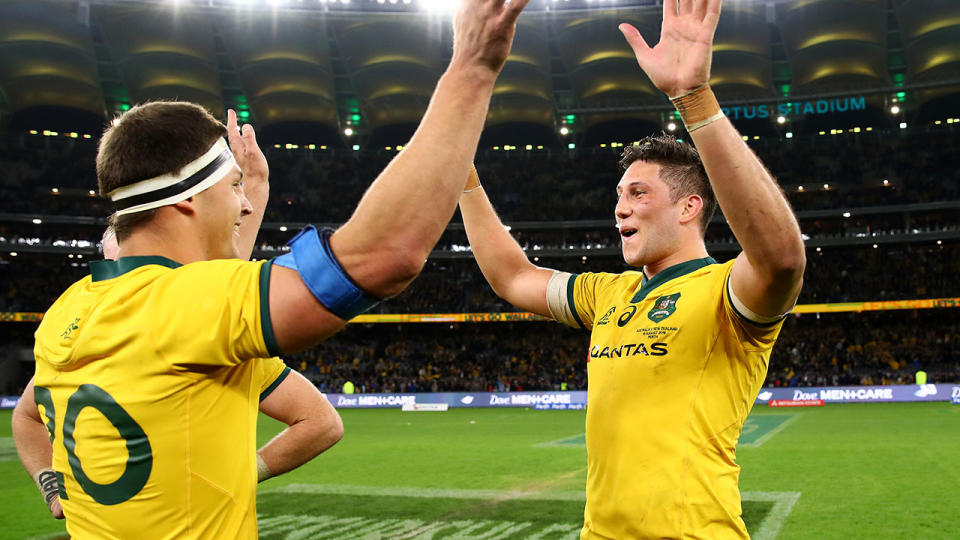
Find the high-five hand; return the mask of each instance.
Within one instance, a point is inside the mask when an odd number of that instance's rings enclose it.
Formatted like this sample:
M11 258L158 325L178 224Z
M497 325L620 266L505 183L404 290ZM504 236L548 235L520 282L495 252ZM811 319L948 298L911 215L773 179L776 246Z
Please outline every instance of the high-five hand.
M663 18L660 40L655 47L650 48L637 29L628 23L622 23L619 28L632 48L640 66L657 88L672 98L691 92L709 81L713 38L720 15L722 0L664 0Z
M515 23L521 12L529 0L512 0L508 3L503 0L462 0L454 18L454 49L450 67L480 67L495 75L499 73L509 54L515 30Z

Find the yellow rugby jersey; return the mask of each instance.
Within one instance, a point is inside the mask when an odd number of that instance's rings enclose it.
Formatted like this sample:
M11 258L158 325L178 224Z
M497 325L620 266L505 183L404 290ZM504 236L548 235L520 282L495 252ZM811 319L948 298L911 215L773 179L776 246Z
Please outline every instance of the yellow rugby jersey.
M199 262L183 266L162 257L129 257L91 263L91 275L75 283L50 307L36 333L35 398L53 442L53 467L58 477L68 533L74 538L257 538L255 502L256 482L256 426L259 401L273 390L289 372L276 355L267 302L270 264L227 260Z
M586 429L588 460L587 497L582 538L673 538L718 540L749 537L741 517L736 442L766 375L770 352L783 320L764 326L747 321L736 312L729 299L727 285L733 261L721 265L708 257L667 268L648 281L640 271L620 274L585 273L568 280L568 299L577 323L592 330L588 363L589 384Z

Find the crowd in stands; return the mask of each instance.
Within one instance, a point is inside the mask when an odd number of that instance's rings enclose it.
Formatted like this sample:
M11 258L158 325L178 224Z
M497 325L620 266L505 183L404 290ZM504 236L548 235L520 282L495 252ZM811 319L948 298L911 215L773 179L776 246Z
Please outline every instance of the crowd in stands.
M392 392L585 389L587 334L551 322L458 324L352 325L329 342L285 359L325 391L337 392L348 379L362 392ZM504 221L608 220L611 224L575 229L524 229L513 232L538 265L573 272L619 272L627 269L618 254L619 240L612 222L617 151L597 148L569 151L481 151L477 168ZM750 141L784 187L799 211L942 201L960 201L960 172L942 148L957 145L957 131L946 130L901 136L853 135ZM770 386L803 386L911 383L916 369L926 369L932 382L960 382L960 357L953 342L960 331L953 309L790 316L774 351L766 384ZM908 243L810 248L801 304L960 296L954 271L960 267L960 243ZM23 136L0 139L0 212L106 217L110 204L87 193L96 186L93 170L95 141ZM273 190L266 221L336 223L345 220L367 186L396 152L326 152L267 148ZM69 284L89 273L85 263L97 255L12 253L18 246L86 247L99 240L100 224L77 226L8 221L0 223L0 312L44 311ZM465 234L457 230L447 232L438 247L449 255L432 258L409 290L375 308L372 313L441 313L514 311L492 293L466 249ZM803 230L812 240L958 230L957 210L910 214L898 213L802 221ZM737 254L727 225L715 223L708 234L713 256L722 262ZM271 230L260 234L261 257L276 251L293 232ZM33 323L1 323L12 341L30 342ZM537 255L538 250L580 250L575 256ZM582 256L584 250L604 250Z
M934 130L921 129L826 136L807 136L790 139L766 138L749 142L786 190L795 209L801 210L960 200L960 171L952 163L952 154L941 150L958 145L958 131L952 127ZM476 161L482 182L505 221L610 219L615 201L614 188L621 173L617 165L620 149L592 147L572 151L556 149L503 151L481 150ZM96 141L10 133L0 140L0 195L4 201L0 211L105 216L110 210L106 201L89 195L88 190L96 189L94 166ZM383 150L347 151L265 148L270 163L272 193L266 221L336 223L345 221L364 191L397 152Z

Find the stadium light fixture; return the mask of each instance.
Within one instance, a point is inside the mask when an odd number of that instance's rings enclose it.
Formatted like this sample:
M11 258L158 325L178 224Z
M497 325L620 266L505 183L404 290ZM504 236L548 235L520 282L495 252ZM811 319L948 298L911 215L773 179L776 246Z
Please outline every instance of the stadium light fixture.
M91 196L95 196L96 194L97 193L93 190L89 190L88 193Z
M844 218L848 218L851 217L851 213L849 212L845 212L842 214Z
M285 226L280 226L279 229L281 232L285 232L289 229Z
M882 182L884 186L889 186L889 180L885 179L884 178L883 182Z
M783 124L786 122L786 118L783 116L778 116L777 119L777 123L779 124Z
M788 139L792 139L793 137L793 132L787 132L785 135L786 138Z
M51 189L51 192L55 194L59 194L59 191L61 191L57 188L55 187Z
M677 127L675 123L674 122L670 122L669 124L668 122L667 129L672 132L676 130Z
M34 218L33 220L32 218L32 223L37 225L42 224L42 220L39 218Z
M818 253L822 251L823 250L819 247L817 247L816 250Z
M825 183L824 185L823 183L823 188L824 190L828 190L830 189L830 185Z
M900 129L906 129L907 127L908 126L906 122L901 122L899 125Z
M878 248L878 244L873 244L873 248L875 249Z
M568 135L569 133L569 129L565 126L560 128L560 134L564 136Z
M900 107L896 105L895 105L890 108L890 112L893 114L898 114L900 111Z
M348 127L344 129L344 135L348 137L350 137L354 134L354 130L352 128Z
M74 255L72 254L68 254L68 258L73 259L74 257Z
M16 252L10 252L10 256L14 257L18 256L18 253Z
M800 185L799 185L797 189L799 192L803 192L804 190L804 186Z
M937 240L937 245L942 245L942 240Z

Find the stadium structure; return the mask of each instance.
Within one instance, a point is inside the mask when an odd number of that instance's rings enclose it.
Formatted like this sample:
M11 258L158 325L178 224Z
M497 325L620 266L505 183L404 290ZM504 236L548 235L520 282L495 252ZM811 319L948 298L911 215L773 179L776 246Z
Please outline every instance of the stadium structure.
M804 292L773 353L767 380L741 441L744 476L744 518L756 538L864 537L947 538L956 495L942 484L956 441L956 408L945 402L960 402L960 285L960 169L955 165L960 129L960 2L953 0L725 0L714 47L711 83L726 113L782 185L801 222L808 258ZM7 0L0 2L0 337L0 408L9 408L32 373L32 334L45 308L96 259L110 204L97 195L93 162L100 133L114 117L147 100L176 99L199 103L221 120L229 108L255 127L271 167L272 197L254 257L276 257L300 225L343 223L365 189L412 135L451 53L450 0ZM554 412L548 421L523 418L524 409L580 409L585 401L587 335L520 312L493 296L476 267L457 216L410 290L364 315L336 339L285 360L333 398L366 443L390 436L395 443L381 469L337 450L328 463L341 467L322 486L306 472L261 498L263 537L353 537L333 532L348 522L388 530L386 522L461 523L448 536L476 527L489 537L560 537L578 528L582 514L582 411ZM631 21L651 43L657 42L662 8L659 0L532 0L519 22L514 49L497 83L476 161L482 180L505 222L536 263L572 272L624 270L612 214L621 147L660 131L688 137L671 105L643 74L615 26ZM457 455L515 464L530 474L471 477L403 431L419 424L428 446L463 440ZM349 411L353 408L393 408L418 403L450 406L442 420L417 419L401 425L385 411ZM720 214L706 233L709 252L723 262L740 249ZM832 403L898 401L930 403L833 406L788 413L759 407L778 400ZM480 413L503 414L513 440L494 453L482 441L503 435ZM915 459L911 473L879 472L849 456L858 451L875 463ZM0 431L0 476L19 475L8 433ZM886 500L887 488L909 493L915 503L879 514L872 501ZM38 521L14 525L10 538L41 537L58 529ZM405 509L400 500L432 500L432 510L419 514ZM790 486L781 481L787 458L804 472ZM34 488L16 476L10 501ZM849 488L839 470L874 481ZM290 494L333 505L310 502L288 512ZM924 440L925 454L902 442ZM845 518L860 514L871 516L859 525ZM339 393L349 379L359 393ZM265 421L264 438L278 430Z

